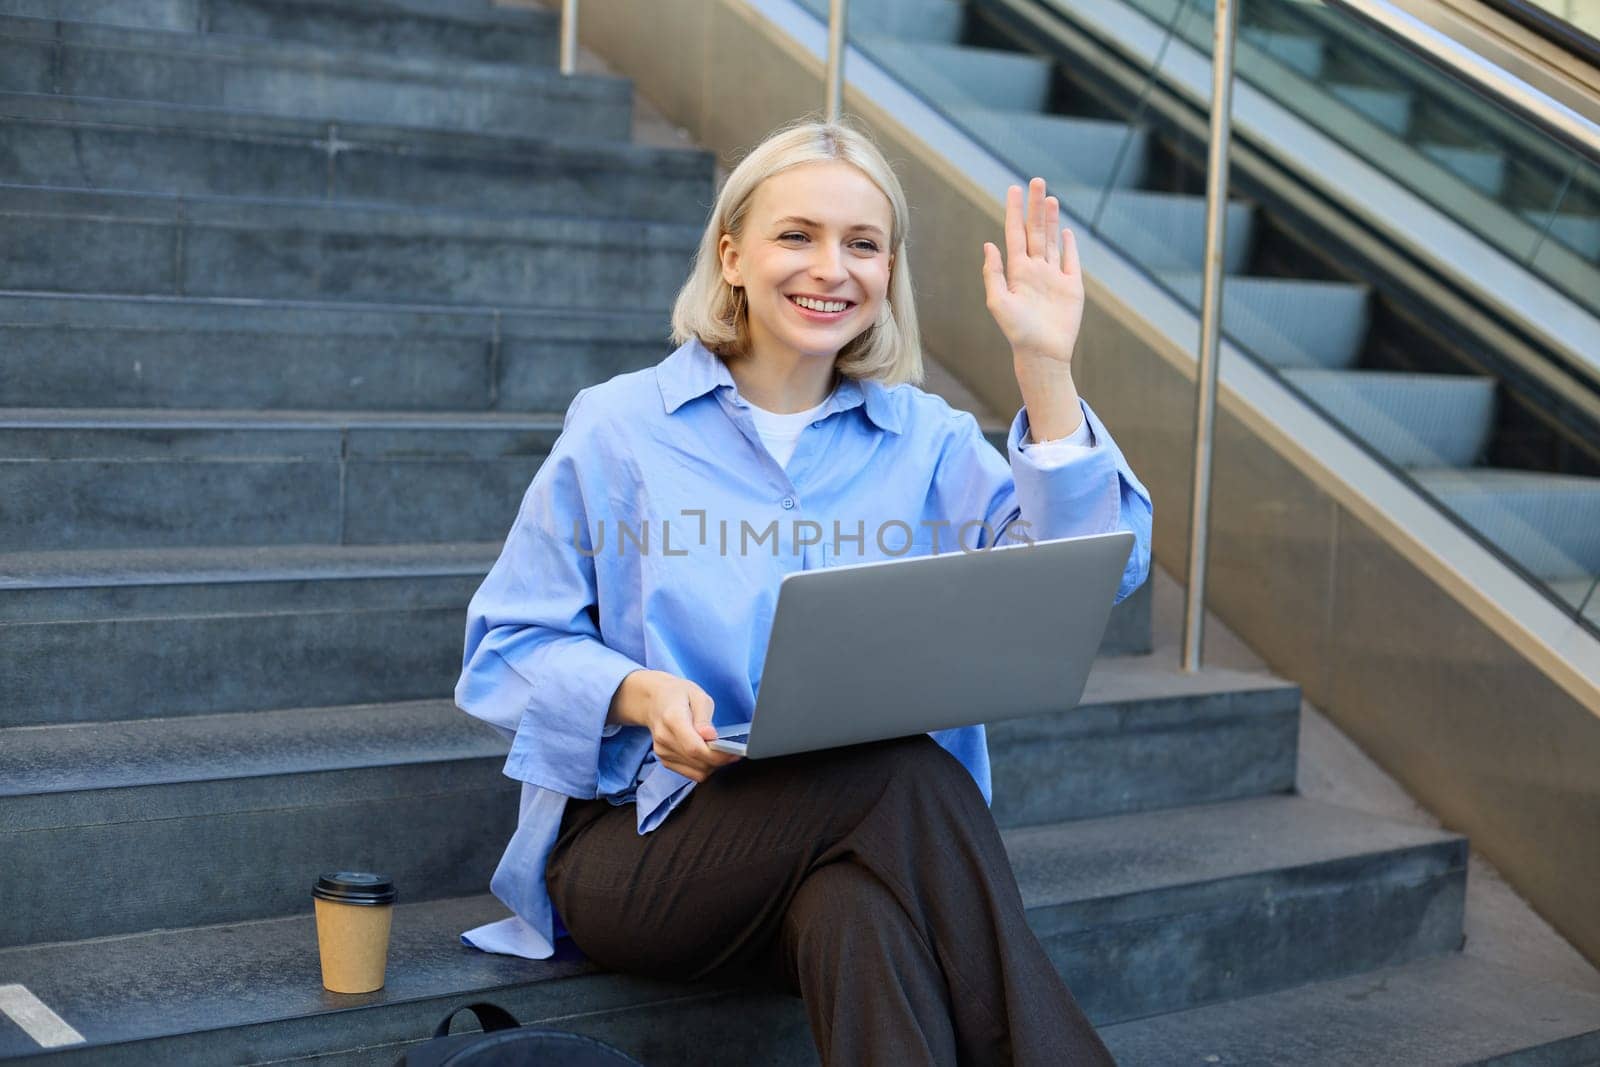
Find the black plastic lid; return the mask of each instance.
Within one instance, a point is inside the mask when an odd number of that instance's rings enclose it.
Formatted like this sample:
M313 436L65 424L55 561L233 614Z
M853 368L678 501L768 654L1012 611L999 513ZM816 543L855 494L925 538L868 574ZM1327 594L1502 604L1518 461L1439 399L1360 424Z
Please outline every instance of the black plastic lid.
M333 902L355 905L385 905L394 903L396 896L395 886L388 876L373 873L341 871L320 876L313 891L314 897Z

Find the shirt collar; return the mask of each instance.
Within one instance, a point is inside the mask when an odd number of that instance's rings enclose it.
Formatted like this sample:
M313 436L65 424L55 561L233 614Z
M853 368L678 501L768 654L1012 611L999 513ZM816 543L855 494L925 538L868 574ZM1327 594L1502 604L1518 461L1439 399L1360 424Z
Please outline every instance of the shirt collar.
M737 386L725 363L695 338L691 338L655 367L658 383L666 412L670 415L687 402L723 386L736 390ZM843 376L818 418L824 418L836 411L862 406L868 419L881 429L900 434L901 423L894 405L884 386L876 381L860 381Z

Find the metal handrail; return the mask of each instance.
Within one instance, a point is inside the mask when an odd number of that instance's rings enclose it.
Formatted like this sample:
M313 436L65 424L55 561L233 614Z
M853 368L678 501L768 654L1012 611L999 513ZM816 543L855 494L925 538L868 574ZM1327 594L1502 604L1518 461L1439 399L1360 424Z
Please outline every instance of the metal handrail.
M843 70L845 54L847 0L830 0L828 31L827 64L824 91L824 108L825 122L838 122L842 107Z
M579 0L561 0L559 70L562 75L571 75L575 72L578 49L578 12Z
M1355 17L1394 38L1436 66L1466 81L1480 92L1511 109L1590 159L1600 161L1600 125L1498 66L1409 13L1384 0L1324 0L1329 6Z
M1186 672L1196 672L1201 666L1217 384L1223 288L1229 149L1231 137L1231 107L1238 0L1216 0L1212 61L1212 84L1207 173L1205 233L1199 351L1197 356L1195 437L1184 617L1180 666Z

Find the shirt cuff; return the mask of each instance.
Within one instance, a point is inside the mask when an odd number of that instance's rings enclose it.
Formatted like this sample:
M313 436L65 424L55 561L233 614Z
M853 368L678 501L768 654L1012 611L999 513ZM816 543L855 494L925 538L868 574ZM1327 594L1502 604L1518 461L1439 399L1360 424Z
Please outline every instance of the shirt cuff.
M1120 511L1118 453L1086 402L1080 398L1080 405L1093 447L1070 443L1070 438L1039 444L1024 444L1032 436L1025 406L1018 409L1008 435L1007 451L1010 458L1018 504L1032 541L1101 533L1116 528Z
M1070 464L1098 445L1089 420L1086 414L1082 419L1078 428L1066 437L1043 442L1033 440L1031 427L1019 442L1019 450L1023 451L1036 466L1044 470L1051 470Z
M605 721L612 697L625 676L644 666L596 639L584 636L567 641L559 651L560 667L541 678L520 723L506 762L505 773L513 778L574 797L591 798L596 795L601 738L617 733Z

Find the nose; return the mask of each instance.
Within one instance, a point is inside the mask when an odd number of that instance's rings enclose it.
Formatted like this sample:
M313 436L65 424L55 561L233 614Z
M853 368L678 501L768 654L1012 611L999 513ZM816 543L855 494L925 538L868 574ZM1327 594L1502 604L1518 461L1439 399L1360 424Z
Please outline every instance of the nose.
M814 277L821 281L837 283L846 280L848 276L844 266L843 252L836 244L829 242L818 242L811 264L811 271Z

